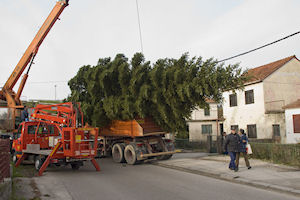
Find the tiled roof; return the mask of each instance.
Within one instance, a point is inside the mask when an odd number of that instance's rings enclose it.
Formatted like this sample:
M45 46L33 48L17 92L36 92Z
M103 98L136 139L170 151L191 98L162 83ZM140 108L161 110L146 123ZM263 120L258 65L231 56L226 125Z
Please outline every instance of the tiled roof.
M205 99L206 103L216 103L215 100L208 98Z
M285 58L271 63L257 67L249 70L247 74L251 76L250 80L245 84L250 83L258 82L262 81L278 69L288 62L294 58L298 60L294 54L293 56L287 57Z
M300 108L300 99L298 99L298 100L287 105L282 108L284 109L299 108Z

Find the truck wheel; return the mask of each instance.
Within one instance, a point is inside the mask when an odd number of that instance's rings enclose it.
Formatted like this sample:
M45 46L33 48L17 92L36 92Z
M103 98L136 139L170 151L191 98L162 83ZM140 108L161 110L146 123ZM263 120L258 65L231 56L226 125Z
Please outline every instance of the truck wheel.
M123 144L115 144L112 149L112 155L114 162L120 163L124 163L125 162L124 153L125 145Z
M16 152L14 152L13 155L12 160L14 164L16 164L18 160Z
M72 170L78 170L80 167L79 163L71 163Z
M44 158L40 156L36 156L35 161L35 168L38 172L39 171L43 164L45 160Z
M130 144L126 146L125 149L124 153L125 159L128 164L133 165L137 163L137 158L134 146Z

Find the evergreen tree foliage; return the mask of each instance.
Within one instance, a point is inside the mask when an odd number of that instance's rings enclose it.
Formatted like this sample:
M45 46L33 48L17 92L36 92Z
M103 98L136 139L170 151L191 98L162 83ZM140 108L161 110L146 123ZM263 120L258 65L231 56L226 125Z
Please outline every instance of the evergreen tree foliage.
M85 120L91 125L100 127L108 125L113 120L128 120L137 117L146 117L151 116L158 125L162 127L165 131L174 132L186 132L187 128L186 123L186 119L190 119L191 111L197 107L203 108L208 106L206 99L212 99L218 102L222 102L222 92L226 90L242 88L243 84L248 78L241 69L238 64L225 66L212 59L204 60L200 57L189 58L188 54L184 54L178 59L159 59L152 66L149 61L145 61L143 54L137 52L130 61L122 54L118 54L114 59L108 58L99 59L96 66L87 65L80 68L76 76L71 79L68 83L72 94L68 97L68 101L73 101L80 102L85 116Z

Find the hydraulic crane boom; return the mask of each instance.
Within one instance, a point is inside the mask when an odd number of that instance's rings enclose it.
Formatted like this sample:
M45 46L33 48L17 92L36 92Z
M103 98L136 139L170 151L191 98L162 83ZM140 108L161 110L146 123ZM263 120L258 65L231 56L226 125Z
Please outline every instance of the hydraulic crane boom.
M12 108L18 108L22 107L22 102L21 104L20 97L27 79L30 68L33 63L33 60L38 51L39 48L45 38L57 20L64 9L68 4L69 0L58 0L56 4L51 12L43 24L20 60L12 73L0 92L0 99L7 102L7 107ZM21 82L17 93L14 92L13 89L23 72L29 64L30 63L28 70L26 74L25 73L23 79Z

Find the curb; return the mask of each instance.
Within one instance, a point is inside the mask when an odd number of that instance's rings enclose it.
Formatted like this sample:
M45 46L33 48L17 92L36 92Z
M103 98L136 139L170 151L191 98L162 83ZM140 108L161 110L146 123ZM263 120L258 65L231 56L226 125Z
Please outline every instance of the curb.
M230 182L237 183L262 189L270 190L272 191L279 192L283 192L287 194L289 194L300 197L300 190L296 190L294 189L276 185L260 182L255 181L251 181L247 179L241 178L238 177L240 176L231 176L213 173L214 172L203 171L190 169L162 163L151 163L154 165L166 168L172 169L189 173L194 174L205 176L222 180Z

